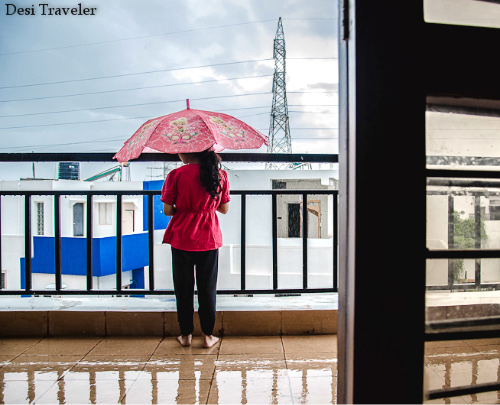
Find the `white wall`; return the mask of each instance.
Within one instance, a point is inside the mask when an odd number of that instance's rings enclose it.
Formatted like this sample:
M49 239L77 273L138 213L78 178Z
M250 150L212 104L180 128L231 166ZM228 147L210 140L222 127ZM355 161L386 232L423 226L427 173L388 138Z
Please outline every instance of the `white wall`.
M308 249L308 287L313 288L324 288L333 286L333 252L330 240L324 239L309 240ZM302 248L300 240L278 239L278 288L302 288ZM272 289L272 245L249 245L246 251L246 289ZM219 251L219 274L218 289L239 289L241 274L241 245L225 244ZM164 244L156 244L154 249L155 265L155 286L159 289L173 289L171 254L171 246ZM145 271L146 278L148 273Z
M65 180L24 180L19 182L5 181L0 181L0 190L38 190L42 191L79 190L142 190L143 182L92 182ZM112 236L116 234L116 196L93 196L93 209L94 213L93 232L95 237L101 237ZM2 196L2 235L24 235L24 196ZM60 198L61 220L61 236L68 237L73 237L73 206L77 203L84 203L84 236L86 225L86 195L67 195ZM44 202L44 210L45 236L54 236L54 207L53 196L35 195L32 198L32 227L33 235L36 235L37 216L36 211L36 202ZM134 205L137 212L135 219L135 231L142 231L143 227L143 196L123 196L123 204L130 203ZM111 225L99 225L99 203L110 203L111 213Z
M70 275L62 275L62 282L66 289L71 290L86 290L86 276ZM32 280L33 290L50 290L49 286L55 283L55 278L53 274L47 274L37 273L33 275ZM116 287L116 275L107 275L109 276L97 277L93 277L93 289L110 290L114 290ZM124 286L129 285L132 281L132 271L127 271L122 273L122 285ZM14 288L9 286L8 288ZM52 285L52 290L54 289Z
M247 288L272 288L272 209L270 195L247 196L246 242L247 246L246 258ZM4 267L9 270L8 289L20 288L19 258L24 256L24 203L22 197L2 197L2 256ZM241 197L233 194L228 215L218 214L223 234L224 246L220 252L219 288L240 289ZM228 174L231 190L271 190L272 179L319 179L323 186L336 184L337 171L286 170L274 171L229 170ZM50 181L37 181L0 182L0 190L98 190L143 189L143 182L89 182L64 180ZM280 288L302 288L302 239L278 239L279 284ZM333 262L332 237L322 240L309 239L309 284L310 288L331 286ZM116 198L112 196L94 196L94 238L115 235ZM155 230L155 270L156 288L172 288L170 245L161 244L164 230ZM86 204L86 196L62 196L61 201L61 222L62 236L73 236L73 204L80 202ZM51 197L33 196L32 201L32 214L34 235L36 230L36 218L35 203L42 200L45 204L45 236L53 236L53 202ZM112 202L112 225L98 225L98 202ZM143 230L143 196L125 196L122 201L136 204L136 230ZM87 281L84 276L64 276L63 281L69 288L84 289ZM53 282L53 275L33 274L33 287L43 289ZM96 288L111 289L115 288L115 275L95 279ZM332 200L330 196L328 206L331 214ZM84 207L84 226L86 219L86 207ZM332 228L329 221L329 236ZM125 272L122 280L126 283ZM147 267L145 273L147 286Z

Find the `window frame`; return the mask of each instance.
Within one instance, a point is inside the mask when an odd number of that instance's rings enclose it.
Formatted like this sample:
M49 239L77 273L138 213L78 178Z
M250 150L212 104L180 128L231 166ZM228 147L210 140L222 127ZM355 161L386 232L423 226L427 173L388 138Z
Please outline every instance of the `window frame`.
M338 403L422 403L424 399L424 345L426 341L480 336L477 332L428 336L425 331L425 277L426 259L446 256L449 252L430 253L425 247L426 183L428 178L453 176L473 178L467 171L433 170L426 168L425 133L426 98L444 96L470 109L470 100L500 100L500 83L497 79L495 56L490 45L500 38L500 30L492 28L425 23L423 16L423 1L407 2L403 8L399 4L340 0L339 11L340 183L340 221L338 344ZM405 203L387 208L387 200L375 198L384 187L402 191ZM384 289L381 293L369 259L375 256L384 258ZM476 172L473 177L499 178L499 173ZM451 396L453 392L430 393L427 399ZM367 212L377 212L378 216L389 219L383 223L378 217L370 217ZM374 227L378 229L376 238L369 234ZM476 388L499 390L500 386L493 386ZM399 262L405 264L403 273L398 267ZM391 240L390 247L382 242Z

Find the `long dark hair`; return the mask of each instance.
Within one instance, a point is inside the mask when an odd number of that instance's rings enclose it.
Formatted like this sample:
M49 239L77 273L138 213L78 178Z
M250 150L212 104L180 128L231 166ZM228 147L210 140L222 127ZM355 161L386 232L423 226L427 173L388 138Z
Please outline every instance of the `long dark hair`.
M220 171L221 167L221 159L219 155L212 150L207 149L201 152L193 153L199 159L200 179L202 184L213 199L218 199L222 188Z

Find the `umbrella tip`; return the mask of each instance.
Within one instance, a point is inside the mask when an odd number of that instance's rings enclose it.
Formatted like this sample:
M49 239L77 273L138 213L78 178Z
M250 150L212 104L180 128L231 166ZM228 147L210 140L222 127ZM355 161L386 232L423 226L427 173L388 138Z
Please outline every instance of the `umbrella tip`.
M186 99L187 110L188 109L190 109L190 104L189 99Z

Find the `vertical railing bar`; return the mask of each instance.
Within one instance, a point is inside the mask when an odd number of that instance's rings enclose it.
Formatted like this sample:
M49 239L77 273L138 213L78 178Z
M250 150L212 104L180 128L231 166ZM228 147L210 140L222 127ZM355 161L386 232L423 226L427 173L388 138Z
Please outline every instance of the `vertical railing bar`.
M32 247L31 239L32 235L31 228L31 195L26 193L25 198L25 291L29 292L32 288L31 269L32 271L31 252L31 245Z
M302 222L303 227L302 232L302 251L303 255L302 259L303 275L303 283L302 281L303 287L302 287L305 291L308 287L308 268L307 264L308 256L307 242L308 232L308 222L307 199L307 193L302 193L302 217L303 224Z
M273 289L276 290L278 289L278 255L277 220L277 194L273 192L272 197L272 241L273 247L272 245L273 253Z
M156 197L152 194L148 194L148 230L149 252L149 291L155 291L154 266L154 199Z
M333 219L334 223L333 230L333 287L338 290L338 195L334 193L333 198Z
M246 288L246 194L242 192L241 197L241 252L240 257L241 263L240 267L241 269L240 274L241 279L240 282L240 287L243 292Z
M1 272L3 267L2 266L2 223L1 219L2 205L2 195L0 195L0 290L2 290L2 280L3 276Z
M454 234L454 196L449 194L448 199L448 249L455 249ZM454 271L455 259L448 259L448 288L451 290L454 284Z
M24 274L25 280L24 291L33 293L33 265L31 254L33 243L32 205L34 192L22 192L25 198L25 249L26 253ZM113 193L117 197L116 260L116 291L123 293L123 231L122 227L123 217L123 196L128 194L124 192ZM61 202L60 198L65 192L49 193L54 196L55 255L56 277L56 289L62 292L62 264L61 245L62 239ZM93 200L94 194L87 193L87 199L87 239L87 291L91 292L93 288L93 209ZM273 276L273 290L278 290L279 281L278 264L278 215L277 196L282 193L274 190L269 192L272 198ZM311 190L301 190L303 205L302 213L304 222L302 223L303 239L303 290L308 290L308 265L307 260L309 255L308 244L308 214L307 199ZM236 192L242 196L241 207L242 214L241 221L241 291L246 291L246 224L247 206L246 202L248 194L253 191ZM150 287L148 292L153 293L157 292L154 285L154 208L155 200L153 194L148 194L148 203L151 215L148 217L150 233L149 237L150 249L149 255L152 269L150 267ZM333 238L333 285L335 291L338 287L338 235L337 231L338 215L338 194L332 192L334 209L333 216L333 227L334 231ZM4 202L3 193L0 197L0 212ZM255 194L267 194L267 191L259 191ZM1 236L2 223L0 217L0 234ZM0 239L0 255L2 250L2 244ZM3 259L0 256L0 267Z
M482 245L481 236L482 238L481 231L481 212L480 199L481 197L479 193L474 194L475 199L474 204L475 231L475 249L481 249ZM479 258L475 258L475 287L479 290L481 283L481 268L482 260Z
M87 259L87 291L91 291L93 288L93 197L91 194L87 194L87 204L86 237Z
M62 283L61 258L61 228L60 205L60 195L54 195L54 243L55 265L55 290L60 292Z
M116 207L117 211L116 220L117 220L116 227L116 287L117 291L122 291L122 195L117 193L117 203Z

